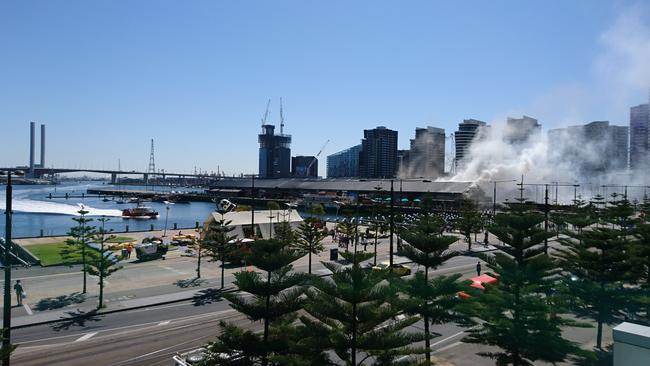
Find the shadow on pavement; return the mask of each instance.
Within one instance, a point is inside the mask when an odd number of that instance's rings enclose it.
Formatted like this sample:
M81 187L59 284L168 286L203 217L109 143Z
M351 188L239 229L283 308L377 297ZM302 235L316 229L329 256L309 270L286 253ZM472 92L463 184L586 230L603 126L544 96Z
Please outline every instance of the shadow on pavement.
M173 283L182 288L186 288L195 287L199 286L207 282L206 280L198 278L191 278L193 279L189 279L179 280Z
M86 327L86 322L96 322L100 321L103 317L103 315L99 315L97 309L86 312L78 309L75 311L70 311L65 313L69 316L67 317L61 317L62 320L52 325L52 329L56 331L67 330L74 326L82 327Z
M193 302L194 306L201 306L211 304L222 300L222 291L218 289L209 288L199 291L193 298Z
M64 295L56 297L45 298L40 300L34 307L34 309L39 311L52 310L62 308L72 304L76 304L84 302L86 298L84 294L76 292L69 295Z

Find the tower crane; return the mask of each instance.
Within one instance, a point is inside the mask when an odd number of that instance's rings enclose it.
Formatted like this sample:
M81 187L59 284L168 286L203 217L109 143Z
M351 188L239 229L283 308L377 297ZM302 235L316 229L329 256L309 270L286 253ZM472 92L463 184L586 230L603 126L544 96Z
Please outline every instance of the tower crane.
M269 114L269 110L271 101L271 99L268 99L268 100L265 112L262 119L261 118L262 126L266 125Z
M317 160L317 159L320 155L324 149L330 141L329 138L323 145L312 161L308 166L306 170L305 174L308 175L310 170L313 165Z

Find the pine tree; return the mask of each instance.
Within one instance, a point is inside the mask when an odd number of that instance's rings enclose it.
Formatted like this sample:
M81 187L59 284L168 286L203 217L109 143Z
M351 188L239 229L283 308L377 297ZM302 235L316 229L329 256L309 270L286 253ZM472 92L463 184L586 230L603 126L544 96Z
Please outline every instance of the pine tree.
M593 319L597 324L597 334L596 347L602 351L602 332L603 324L613 324L623 318L629 305L627 299L632 292L624 286L631 278L632 269L630 232L632 223L629 202L625 199L595 212L600 218L598 227L589 227L577 232L566 232L568 237L560 240L564 247L558 249L558 256L561 260L561 265L571 276L567 281L567 285L575 299L574 309L578 316Z
M459 217L456 222L456 226L465 238L468 244L468 251L470 251L472 242L471 234L480 231L482 226L482 219L481 214L473 200L465 199L461 204L459 212Z
M457 292L461 290L457 281L462 275L441 276L429 280L429 269L435 269L449 259L459 254L449 249L450 245L458 241L458 237L440 235L441 229L441 223L438 218L425 213L419 219L413 227L403 232L402 237L405 241L399 254L408 258L415 263L424 267L424 271L418 271L413 278L404 281L403 288L409 297L399 301L400 307L410 314L422 316L424 321L424 334L426 353L426 360L430 361L430 340L432 336L429 328L431 324L440 324L455 321L465 321L464 317L455 309L458 304Z
M565 361L570 355L580 353L579 348L573 343L561 337L561 327L576 324L559 316L551 315L550 298L558 273L556 262L544 252L543 241L550 236L539 225L545 220L542 214L530 210L523 202L523 197L519 202L510 205L510 210L496 215L494 224L487 229L506 245L496 245L501 250L492 256L482 255L483 259L498 278L498 285L493 286L487 285L484 292L470 299L474 306L473 314L485 322L476 327L468 330L470 335L464 339L465 342L485 344L498 347L500 351L479 353L480 355L496 359L497 365L531 365L538 360L552 363Z
M317 345L319 351L332 351L347 365L363 365L368 358L374 358L374 365L392 365L398 356L423 351L410 347L412 343L420 341L424 338L420 334L407 333L403 329L417 321L417 317L398 318L401 309L394 304L398 293L397 289L386 277L386 272L369 271L362 268L360 263L372 257L370 253L343 252L342 256L352 263L352 267L343 267L337 263L322 262L332 273L331 278L322 278L314 279L313 288L307 292L309 299L305 307L306 315L300 317L303 327L298 331L310 335L304 338L304 344Z
M236 327L225 323L221 323L222 334L218 337L218 341L209 345L208 349L213 356L221 352L233 355L239 353L244 359L243 364L260 365L267 365L271 357L288 353L285 334L272 333L274 326L286 325L286 321L291 319L291 314L303 307L304 301L301 295L303 291L299 286L305 282L306 276L292 271L291 263L302 256L283 241L276 239L271 240L258 240L251 245L251 251L247 256L247 262L263 272L240 272L235 274L235 284L240 291L250 293L253 297L252 301L237 293L228 293L223 295L231 302L231 307L244 314L252 321L263 321L263 331L262 335ZM214 359L206 364L219 364Z
M85 216L90 212L82 209L78 212L80 216L71 218L77 223L77 226L71 228L67 235L73 238L65 240L67 247L61 250L61 255L64 260L75 261L81 256L81 261L83 276L82 294L87 292L87 278L88 266L87 255L88 249L95 231L95 228L88 224L94 220Z
M94 232L92 238L96 247L88 248L87 257L88 255L88 263L87 272L91 275L98 276L99 294L97 309L104 308L104 295L105 279L123 267L118 265L119 261L105 245L106 242L115 237L114 235L109 235L109 232L105 228L105 223L110 219L103 217L97 220L101 222L101 226Z
M635 239L633 243L633 266L636 270L636 274L640 285L640 290L636 302L640 312L638 320L650 326L650 203L644 202L641 207L639 214L639 220L633 231Z
M327 236L327 231L319 227L320 220L315 218L306 218L300 225L297 232L297 239L295 245L296 248L308 254L308 274L312 274L312 254L317 255L325 249L321 241Z
M220 287L222 290L225 286L225 263L228 259L228 254L238 245L235 243L237 236L228 234L235 229L231 225L231 221L226 221L221 213L221 219L210 223L206 230L202 241L205 249L213 262L219 261L221 264L221 282Z

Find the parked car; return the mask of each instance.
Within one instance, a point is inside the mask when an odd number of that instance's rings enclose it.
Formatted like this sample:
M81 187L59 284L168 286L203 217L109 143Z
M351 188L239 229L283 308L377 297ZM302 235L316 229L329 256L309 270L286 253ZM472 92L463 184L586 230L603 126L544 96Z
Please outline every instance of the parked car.
M405 276L411 274L411 269L408 267L402 264L393 263L391 267L388 261L384 261L372 267L372 271L388 271L396 274L399 276Z
M466 299L472 297L468 292L483 291L485 288L484 284L495 285L498 283L498 279L488 274L482 274L482 275L471 278L471 283L469 286L476 290L461 291L457 293L458 297L462 299Z

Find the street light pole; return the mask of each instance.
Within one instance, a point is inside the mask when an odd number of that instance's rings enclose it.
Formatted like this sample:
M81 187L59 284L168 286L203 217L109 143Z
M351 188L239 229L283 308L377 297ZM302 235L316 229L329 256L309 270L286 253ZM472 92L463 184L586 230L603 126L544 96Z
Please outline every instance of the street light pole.
M166 237L166 234L168 222L168 216L170 208L169 205L166 205L166 210L165 223L163 237Z
M394 230L394 182L391 178L390 183L391 183L390 200L390 230L389 253L389 265L392 269L393 263L393 244L394 238L393 240Z
M6 352L2 361L3 366L10 366L10 354L9 350L11 347L11 289L11 258L12 236L12 185L11 176L12 172L8 170L7 174L6 197L6 205L5 210L6 220L6 224L4 259L5 272L4 275L4 297L3 320L3 338L2 349Z

